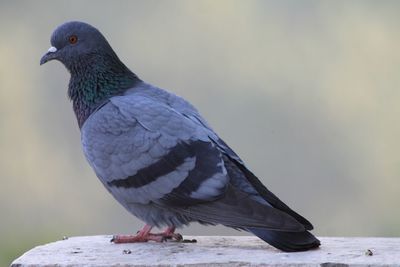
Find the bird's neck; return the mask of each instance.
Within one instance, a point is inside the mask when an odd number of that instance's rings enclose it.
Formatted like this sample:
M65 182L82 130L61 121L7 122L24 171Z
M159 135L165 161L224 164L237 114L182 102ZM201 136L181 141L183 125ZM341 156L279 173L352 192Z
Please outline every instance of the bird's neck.
M68 94L73 103L73 107L80 129L86 120L96 109L110 98L114 96L123 94L128 89L134 86L134 85L141 80L121 62L116 55L101 56L95 55L91 55L72 66L67 66L71 74L71 78L69 83Z

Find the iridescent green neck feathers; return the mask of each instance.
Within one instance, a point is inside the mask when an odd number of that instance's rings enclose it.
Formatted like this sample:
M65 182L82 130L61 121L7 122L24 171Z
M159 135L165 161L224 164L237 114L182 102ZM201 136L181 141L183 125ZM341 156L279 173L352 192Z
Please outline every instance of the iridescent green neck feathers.
M71 76L69 87L68 94L73 103L73 108L78 121L79 126L81 127L91 113L110 98L114 96L123 94L128 89L134 86L140 79L123 64L113 52L111 55L101 55L91 54L86 56L72 65L68 66Z

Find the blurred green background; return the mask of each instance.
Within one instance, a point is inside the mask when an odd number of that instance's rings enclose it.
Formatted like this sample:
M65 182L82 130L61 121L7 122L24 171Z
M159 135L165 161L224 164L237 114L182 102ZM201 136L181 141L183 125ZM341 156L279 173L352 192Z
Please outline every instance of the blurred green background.
M194 103L215 129L237 152L270 189L296 210L314 222L317 236L400 236L400 215L398 209L400 197L400 123L400 51L400 1L103 1L0 1L0 212L0 266L5 266L24 251L36 245L59 239L63 236L126 233L133 233L143 224L126 212L104 189L86 162L81 151L79 131L66 92L69 74L59 62L52 62L39 68L39 58L50 47L49 38L54 28L65 21L83 19L101 30L122 60L144 80L177 93ZM223 227L202 227L194 225L182 231L187 234L239 234Z

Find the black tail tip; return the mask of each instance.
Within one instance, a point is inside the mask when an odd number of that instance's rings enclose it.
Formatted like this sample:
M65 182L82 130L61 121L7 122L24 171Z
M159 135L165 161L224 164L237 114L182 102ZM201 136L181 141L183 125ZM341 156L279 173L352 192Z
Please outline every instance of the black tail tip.
M285 252L298 252L310 250L318 248L321 244L319 240L313 235L309 231L299 232L287 232L277 231L255 228L251 228L247 230L274 247L281 250Z

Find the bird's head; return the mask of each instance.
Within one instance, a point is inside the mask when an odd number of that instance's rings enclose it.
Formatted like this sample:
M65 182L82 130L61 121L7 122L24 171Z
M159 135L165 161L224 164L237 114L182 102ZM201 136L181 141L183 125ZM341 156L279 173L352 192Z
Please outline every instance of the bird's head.
M85 61L84 59L92 55L111 54L115 55L112 49L104 37L95 27L83 22L71 21L63 24L56 28L51 37L51 46L43 56L40 61L40 65L52 60L58 60L64 64L69 70Z

